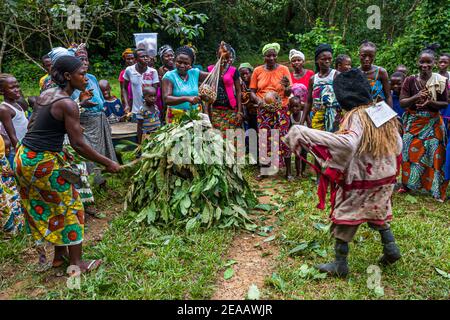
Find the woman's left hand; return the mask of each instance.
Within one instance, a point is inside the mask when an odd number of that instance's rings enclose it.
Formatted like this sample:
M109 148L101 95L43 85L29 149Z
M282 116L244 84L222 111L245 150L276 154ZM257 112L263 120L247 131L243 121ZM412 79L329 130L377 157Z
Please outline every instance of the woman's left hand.
M283 87L288 88L290 86L290 82L288 78L285 76L283 76L280 82L280 83Z
M244 119L244 115L243 112L238 112L236 116L237 121L239 124L243 124L242 123Z

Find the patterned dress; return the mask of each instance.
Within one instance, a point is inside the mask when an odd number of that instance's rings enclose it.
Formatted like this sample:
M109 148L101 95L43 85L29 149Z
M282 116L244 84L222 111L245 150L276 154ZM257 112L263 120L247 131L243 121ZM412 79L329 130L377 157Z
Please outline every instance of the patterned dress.
M257 116L259 141L259 157L262 163L269 163L272 156L272 147L278 150L278 160L280 166L284 166L284 159L291 156L290 148L281 140L288 132L290 124L290 113L288 109L288 98L284 93L284 89L280 83L284 76L290 81L290 74L289 69L285 66L279 65L275 70L268 70L263 66L256 67L253 73L250 84L250 88L256 90L256 94L259 98L264 99L265 94L271 91L276 92L281 98L282 107L275 111L271 111L264 108L259 108ZM279 137L277 139L271 135L271 129L278 130Z
M3 151L0 150L0 214L0 230L9 234L15 235L22 229L24 222L23 211L20 202L20 197L16 185L14 177L3 176L2 173L10 171L9 163L4 154L4 142L0 135L0 149L3 149Z
M75 187L60 176L60 169L65 161L63 153L49 152L35 152L22 145L18 149L15 160L16 164L15 170L25 215L27 228L39 245L47 241L57 246L76 245L83 241L84 231L84 211L80 196Z
M333 88L333 83L336 72L336 70L332 69L326 77L320 78L318 72L314 77L312 96L313 100L312 113L312 128L329 132L334 132L338 130L342 115L342 111L336 98Z
M375 67L374 76L373 78L367 78L371 87L371 92L373 100L376 102L386 99L384 94L383 85L380 79L379 78L380 67L376 66L373 66Z
M446 147L446 136L444 123L439 111L425 110L417 110L415 104L405 111L403 118L403 127L404 133L403 137L402 168L402 183L411 190L424 190L429 192L437 199L445 200L448 181L445 181L444 170ZM401 98L410 97L416 94L421 90L421 86L417 76L410 76L405 81L402 88ZM437 95L437 101L447 101L447 87L445 90Z

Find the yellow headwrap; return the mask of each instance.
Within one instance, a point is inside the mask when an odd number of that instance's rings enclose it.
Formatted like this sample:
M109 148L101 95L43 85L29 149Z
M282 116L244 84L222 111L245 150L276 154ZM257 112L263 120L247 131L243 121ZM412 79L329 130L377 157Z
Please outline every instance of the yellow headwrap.
M265 45L262 50L262 54L264 55L270 50L276 50L274 51L278 54L280 50L280 45L277 43L270 43Z
M122 54L122 58L126 59L125 58L125 56L129 54L133 54L134 53L132 49L131 48L127 48L127 50L126 48Z

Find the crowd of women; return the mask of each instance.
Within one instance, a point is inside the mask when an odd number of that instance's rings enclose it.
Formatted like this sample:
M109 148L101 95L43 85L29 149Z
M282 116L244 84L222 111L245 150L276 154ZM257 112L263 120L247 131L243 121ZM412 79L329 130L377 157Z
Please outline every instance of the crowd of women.
M36 241L42 263L47 262L43 243L47 241L55 246L53 266L59 266L67 260L86 271L97 267L102 261L85 261L81 259L85 212L95 215L94 200L87 176L94 173L96 185L105 186L99 163L108 172L114 173L120 170L111 136L111 124L121 121L138 122L139 142L165 123L177 122L186 111L202 108L202 99L199 95L199 86L213 69L213 65L207 67L205 72L196 62L196 53L192 47L184 46L174 50L167 44L159 49L160 67L155 69L155 58L143 49L126 49L122 55L125 66L118 78L120 85L120 98L112 96L109 81L99 80L88 72L89 66L88 52L84 44L73 45L69 48L55 48L41 59L47 73L39 82L41 93L39 97L30 97L25 101L15 76L8 74L0 74L0 93L5 97L0 107L0 162L2 169L0 188L1 230L14 235L26 225ZM337 132L346 110L339 103L334 90L334 82L337 76L354 70L350 56L339 54L335 60L332 46L320 43L314 54L315 71L305 68L306 56L296 48L289 51L290 68L276 61L281 49L279 43L269 43L262 48L262 65L255 67L245 62L235 67L236 52L230 45L226 45L227 54L222 63L217 88L217 97L208 110L213 127L222 131L235 128L254 129L260 134L260 169L267 165L272 150L277 150L280 166L285 167L287 180L295 179L291 168L292 152L284 139L292 125L303 125L326 132ZM376 45L366 40L359 48L359 69L370 85L371 103L384 102L397 112L403 138L400 191L425 190L441 203L445 200L450 173L450 148L447 144L450 113L448 106L450 56L443 53L437 57L433 47L424 49L417 58L418 74L409 75L405 66L399 66L390 77L385 69L374 64L376 56ZM303 176L307 158L306 149L295 153L296 176ZM274 139L270 134L274 128L279 133L280 139ZM262 169L256 179L268 178ZM314 153L326 152L318 146ZM87 161L81 160L76 154L83 156Z

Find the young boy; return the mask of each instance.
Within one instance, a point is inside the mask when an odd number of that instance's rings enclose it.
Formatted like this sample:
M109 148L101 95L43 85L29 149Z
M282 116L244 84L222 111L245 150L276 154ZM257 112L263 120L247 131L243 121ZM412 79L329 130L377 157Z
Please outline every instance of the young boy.
M345 54L342 54L338 55L335 61L335 69L340 72L340 73L349 71L352 67L352 62L350 56L349 56Z
M304 126L293 126L285 138L293 151L298 153L299 148L308 148L324 168L321 174L318 192L319 198L319 209L324 209L328 185L331 184L331 213L330 218L332 222L331 232L335 240L335 261L316 266L316 268L333 276L344 277L349 273L347 258L350 244L360 225L367 222L370 228L376 230L380 233L384 253L378 262L382 265L390 265L400 259L401 255L389 225L392 218L391 197L399 168L402 145L402 139L399 132L397 119L393 118L376 127L366 110L374 104L370 86L361 70L353 69L337 76L334 81L333 88L340 106L347 111L338 132L332 133L308 128Z
M141 108L136 116L138 123L137 131L138 137L138 143L141 144L143 140L145 140L147 135L157 130L161 126L160 117L160 111L156 105L157 91L154 87L150 86L145 86L143 89L143 94L144 104Z
M99 86L105 100L103 107L104 107L104 111L108 120L108 123L111 124L119 122L123 119L125 114L124 109L120 100L116 97L111 94L111 88L109 82L103 79L99 81Z
M9 142L8 138L4 132L2 132L2 128L0 124L0 200L0 235L3 231L9 235L15 235L22 229L24 222L24 217L20 202L20 196L15 183L14 174L9 165L6 156Z
M290 119L290 127L297 125L301 125L300 121L304 110L305 102L298 96L293 95L289 100L289 110L291 114ZM306 167L306 163L302 159L307 159L307 153L306 149L302 148L300 155L301 157L295 155L295 164L297 175L297 177L304 177L304 172ZM290 165L290 163L286 165Z
M4 102L0 104L0 120L11 142L11 150L8 157L11 167L13 167L16 146L24 137L27 131L28 121L24 110L18 102L21 98L21 94L19 84L15 77L9 74L0 74L0 94L4 96Z
M46 74L40 78L39 82L39 86L41 90L44 88L44 82L47 77L51 72L51 65L52 65L50 56L47 54L41 58L42 65L46 72Z
M405 78L406 78L407 75L408 77L408 69L405 65L401 64L402 65L398 65L395 71L396 72L400 72L404 74Z
M400 102L399 98L401 89L404 81L405 79L405 75L401 72L397 72L392 73L390 80L391 91L393 103L393 109L397 112L399 121L401 122L402 120L402 116L404 112L404 109L400 107Z

